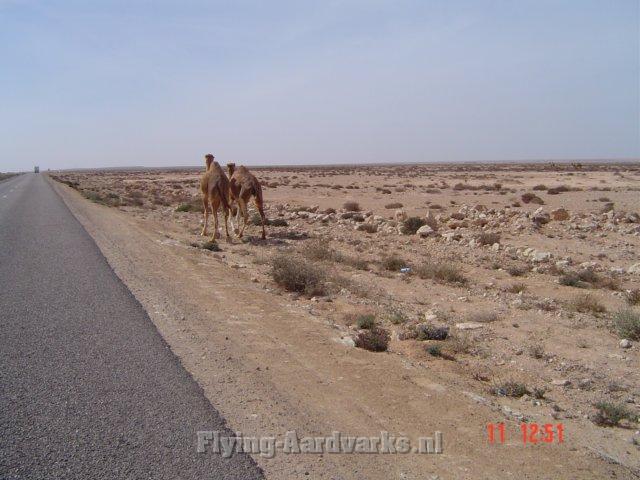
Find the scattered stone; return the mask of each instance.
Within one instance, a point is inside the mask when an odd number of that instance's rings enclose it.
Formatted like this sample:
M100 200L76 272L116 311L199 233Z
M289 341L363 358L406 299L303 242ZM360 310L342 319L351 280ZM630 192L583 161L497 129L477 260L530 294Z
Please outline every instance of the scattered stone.
M530 255L531 260L538 263L543 262L545 262L551 259L551 252L535 251Z
M533 222L537 225L541 225L549 223L550 219L551 219L550 215L546 212L544 210L541 206L533 214L531 218Z
M420 237L424 238L437 235L437 233L431 226L427 225L424 225L418 229L416 233Z
M571 381L567 379L557 379L551 381L551 384L555 386L567 386L571 385Z
M455 327L460 330L473 330L483 328L485 325L481 323L475 322L463 322L461 323L456 323Z
M624 349L626 349L631 348L632 344L630 340L626 339L623 339L619 342L619 346Z
M355 347L355 343L354 339L349 336L345 336L347 337L342 337L338 339L337 338L338 342L343 344L346 346L351 347Z
M640 274L640 263L637 263L632 265L628 268L627 272L631 274Z

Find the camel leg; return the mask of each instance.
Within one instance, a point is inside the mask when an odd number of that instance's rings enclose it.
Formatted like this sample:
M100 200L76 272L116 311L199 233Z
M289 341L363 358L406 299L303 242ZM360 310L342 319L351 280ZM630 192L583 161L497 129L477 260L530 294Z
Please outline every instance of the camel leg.
M257 197L254 197L254 201L259 213L261 218L262 230L262 240L266 239L266 234L265 230L266 218L264 212L262 201Z
M214 232L211 240L215 241L218 237L219 239L219 226L218 215L219 201L212 201L212 210L214 218Z
M240 207L239 202L237 202L236 207L236 222L238 230L239 233L240 227L240 221L241 211Z
M239 237L242 238L245 229L248 221L248 217L247 206L246 202L244 198L240 197L239 199L238 197L239 208L242 213L243 218L243 222L241 227L240 228ZM238 222L239 224L239 219Z
M231 242L231 238L229 232L228 223L230 211L223 206L224 219L225 223L225 229L227 242Z
M203 228L201 232L201 236L206 236L207 234L208 220L208 198L203 198L203 209L204 223Z
M236 232L236 228L233 221L233 200L231 199L229 199L229 207L230 205L229 214L229 220L231 224L231 228L234 233L238 233Z

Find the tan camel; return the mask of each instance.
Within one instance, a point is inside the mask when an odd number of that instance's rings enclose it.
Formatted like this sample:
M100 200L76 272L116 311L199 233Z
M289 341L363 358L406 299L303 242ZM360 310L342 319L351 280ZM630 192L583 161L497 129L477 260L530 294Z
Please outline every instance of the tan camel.
M230 203L237 202L238 206L236 213L236 220L238 224L239 231L238 236L241 238L248 221L248 216L247 205L252 196L261 218L262 228L262 239L266 238L265 226L266 220L263 207L263 202L262 189L260 183L256 177L248 171L247 167L241 166L236 169L235 163L228 163L227 165L230 178L229 181L229 193ZM243 224L240 228L240 213L243 217Z
M228 242L230 238L228 227L228 218L230 209L228 199L229 181L223 170L218 163L214 161L214 156L210 154L205 155L206 169L205 173L201 176L201 190L203 198L203 205L204 225L201 233L202 237L207 235L209 208L214 216L214 232L212 238L213 241L219 236L218 225L218 208L222 206L225 222L225 229Z

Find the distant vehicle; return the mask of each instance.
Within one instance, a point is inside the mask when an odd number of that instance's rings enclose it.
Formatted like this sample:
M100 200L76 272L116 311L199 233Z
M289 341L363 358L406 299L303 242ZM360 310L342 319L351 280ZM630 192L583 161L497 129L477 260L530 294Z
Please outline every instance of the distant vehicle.
M34 173L39 173L39 166L35 166L34 169Z

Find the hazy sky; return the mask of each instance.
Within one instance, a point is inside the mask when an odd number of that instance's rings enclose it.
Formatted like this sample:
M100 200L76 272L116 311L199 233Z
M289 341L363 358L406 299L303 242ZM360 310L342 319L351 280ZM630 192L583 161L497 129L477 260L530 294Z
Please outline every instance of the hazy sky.
M640 157L640 82L639 11L638 0L510 0L498 1L366 0L94 1L40 1L0 0L0 170L59 168L134 165L200 165L204 153L213 152L220 161L252 164L465 161L553 158Z

